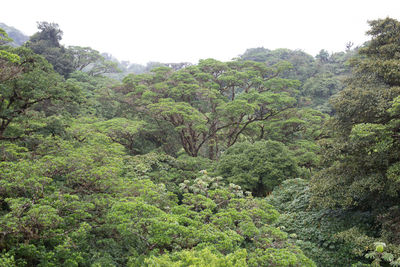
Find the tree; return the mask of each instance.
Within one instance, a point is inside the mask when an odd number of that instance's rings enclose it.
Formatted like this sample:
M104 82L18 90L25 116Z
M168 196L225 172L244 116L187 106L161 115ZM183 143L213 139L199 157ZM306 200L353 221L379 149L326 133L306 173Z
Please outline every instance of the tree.
M397 167L399 163L398 115L396 107L397 98L400 94L400 72L397 67L400 57L396 51L399 49L398 39L400 35L400 22L389 18L370 21L371 29L368 33L372 36L372 40L364 47L359 50L360 56L353 60L353 73L345 89L332 101L336 114L331 125L334 129L334 139L324 141L325 151L325 163L327 168L314 177L313 182L314 201L332 207L339 206L347 208L354 207L364 210L374 210L380 213L391 206L397 203L400 190L397 181Z
M91 64L93 64L100 60L101 60L102 57L99 52L89 47L71 46L69 46L68 49L71 54L72 54L73 58L73 66L75 70L81 71Z
M31 128L34 124L33 118L41 117L39 110L34 110L41 105L41 109L45 110L44 103L51 106L51 101L59 100L66 101L79 96L79 92L69 84L64 82L62 78L58 74L54 72L50 64L42 57L34 53L29 49L22 47L17 48L7 48L2 50L19 56L19 62L11 64L11 73L14 68L19 72L11 78L3 79L0 82L2 89L0 93L0 140L12 140L20 138L24 134L36 130ZM7 64L6 68L10 67Z
M50 23L43 21L41 22L37 22L37 28L41 31L32 38L32 41L39 40L45 40L49 42L50 44L49 46L57 47L61 47L59 41L61 41L63 33L58 24L54 23Z
M319 169L320 153L320 148L316 142L324 135L322 130L323 124L330 119L328 115L313 109L302 107L304 108L294 108L286 110L282 112L270 120L257 122L250 125L244 132L244 137L252 142L264 140L278 141L284 144L292 153L297 162L298 166L302 168L302 175L311 176L314 171Z
M335 115L330 123L331 137L321 141L323 152L322 163L325 168L316 174L311 181L311 203L315 206L321 206L325 208L345 210L352 213L359 212L369 213L372 218L372 222L363 226L356 226L341 233L336 236L353 246L358 256L367 256L375 264L381 260L382 251L377 253L371 252L374 242L384 242L389 245L385 252L385 261L397 264L393 259L398 258L400 254L398 249L400 239L397 233L400 228L398 206L400 198L399 168L400 164L399 121L400 72L398 66L400 59L399 53L400 23L396 19L387 18L369 21L371 29L367 32L373 37L364 47L360 48L357 56L351 61L352 67L352 74L348 80L345 88L332 101Z
M285 110L291 108L295 103L293 96L299 82L278 78L279 73L288 67L286 64L278 64L273 67L268 67L261 63L246 61L234 61L225 63L210 59L200 61L197 66L191 66L177 71L164 67L153 70L153 74L130 75L124 79L124 87L119 89L124 96L124 101L130 108L147 115L156 120L168 122L178 134L181 145L189 155L196 157L206 145L209 158L215 158L221 150L231 146L236 143L243 132L249 125L255 122L268 120Z
M73 59L72 63L75 70L80 71L86 71L89 75L94 76L98 76L104 74L117 73L122 71L118 68L118 63L107 60L97 51L89 47L70 46L68 49L68 53L70 53Z
M329 59L330 57L329 52L323 49L322 49L316 57L319 61L323 63L327 63L330 59Z
M115 62L110 61L106 61L102 56L97 62L96 61L88 72L89 74L93 76L97 76L105 74L114 73L118 73L122 71L118 68L118 64Z
M262 48L255 48L247 49L244 54L240 56L240 60L250 60L267 64L268 66L272 66L280 62L284 61L289 62L292 66L291 68L287 69L280 74L280 77L290 79L294 79L299 80L303 82L313 74L314 70L314 58L310 55L300 50L280 49L271 50L267 49L260 47Z
M37 26L40 31L34 34L26 44L27 47L31 49L36 53L44 56L49 63L53 65L55 71L62 75L66 77L74 70L73 65L73 58L66 48L59 43L62 38L63 33L59 27L59 25L55 23L42 22L38 22Z

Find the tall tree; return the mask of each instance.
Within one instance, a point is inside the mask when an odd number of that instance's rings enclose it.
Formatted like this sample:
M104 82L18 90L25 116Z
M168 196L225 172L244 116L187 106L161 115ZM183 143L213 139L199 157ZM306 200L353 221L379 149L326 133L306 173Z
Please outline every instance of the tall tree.
M75 70L81 71L88 66L100 60L102 57L99 52L89 47L71 46L69 46L69 52L72 54L73 58L73 66Z
M115 73L120 72L119 68L117 63L110 60L105 59L98 51L93 49L89 47L71 46L68 49L68 53L70 53L73 59L72 62L74 69L80 71L85 71L93 76L97 76L108 73Z
M255 122L268 120L295 104L294 88L299 85L297 81L278 78L279 73L287 68L286 64L269 67L262 63L247 61L234 61L226 63L211 59L200 61L198 65L185 68L177 71L164 67L155 69L152 74L138 75L130 75L124 81L122 91L125 95L125 102L129 104L131 108L146 114L159 121L166 121L174 128L178 135L181 145L188 154L195 157L199 155L201 149L208 153L209 158L215 158L221 150L231 146L236 143L243 132L249 125Z
M6 71L12 72L15 68L19 73L10 78L0 80L0 85L2 89L0 93L0 140L12 139L16 139L20 137L24 134L33 130L23 123L32 122L32 117L41 117L39 110L44 110L44 104L51 105L52 101L57 100L68 101L68 100L79 96L79 92L70 84L64 82L63 78L54 71L49 63L41 56L34 53L29 49L24 47L14 48L9 48L11 47L0 50L19 56L19 61L5 65Z
M400 71L398 67L400 60L399 50L400 22L390 18L370 21L371 30L367 33L373 37L367 45L359 50L359 57L353 60L353 73L345 89L332 101L336 114L332 123L335 135L333 139L325 142L326 152L325 161L328 167L317 175L314 179L314 197L316 201L330 206L355 207L362 209L371 209L381 212L399 201L400 185L397 181L397 167L400 163L400 153L398 114L392 102L400 95Z
M62 38L63 33L58 24L54 23L42 22L38 22L37 26L40 31L34 34L26 44L26 46L33 50L36 53L44 56L48 62L52 64L54 68L54 70L65 77L66 77L74 70L73 63L73 57L64 46L59 43Z

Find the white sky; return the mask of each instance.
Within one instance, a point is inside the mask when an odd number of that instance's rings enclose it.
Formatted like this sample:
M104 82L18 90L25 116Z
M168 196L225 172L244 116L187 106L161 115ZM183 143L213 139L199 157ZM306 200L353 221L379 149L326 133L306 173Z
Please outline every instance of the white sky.
M388 16L400 20L400 0L334 0L192 0L114 0L110 1L90 0L1 0L1 10L0 21L16 28L29 35L37 31L36 26L37 21L57 22L64 33L62 44L69 45L89 46L101 52L107 52L120 59L142 64L149 61L172 62L181 62L186 61L195 63L202 58L215 58L221 60L229 60L243 53L247 48L262 47L271 49L280 48L300 49L315 56L322 48L332 52L343 51L348 40L360 45L369 38L364 34L368 29L367 21Z

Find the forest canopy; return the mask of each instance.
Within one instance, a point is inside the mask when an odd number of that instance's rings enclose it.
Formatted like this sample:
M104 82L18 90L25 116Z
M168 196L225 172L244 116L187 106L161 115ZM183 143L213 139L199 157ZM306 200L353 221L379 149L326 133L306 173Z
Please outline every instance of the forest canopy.
M16 29L0 24L0 155L0 266L297 266L400 266L400 146L399 142L400 86L400 22L391 18L370 20L369 41L359 48L348 45L346 51L330 53L323 49L314 57L300 50L251 48L230 62L204 58L195 64L153 62L143 66L121 62L90 47L62 46L63 32L57 23L38 22L38 31L27 40L10 38Z

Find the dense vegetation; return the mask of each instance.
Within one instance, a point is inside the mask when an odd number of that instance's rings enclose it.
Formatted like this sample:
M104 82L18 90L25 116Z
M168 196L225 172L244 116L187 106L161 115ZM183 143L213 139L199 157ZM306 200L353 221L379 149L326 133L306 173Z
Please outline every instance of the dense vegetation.
M370 21L370 41L360 48L347 44L346 51L331 54L323 50L315 57L298 50L254 48L246 50L242 56L228 62L205 58L197 63L150 63L145 66L118 61L89 47L62 46L62 30L55 23L39 22L37 32L25 43L14 42L7 33L16 30L5 25L0 31L0 266L355 266L400 266L400 160L399 127L400 119L400 22L387 18Z

